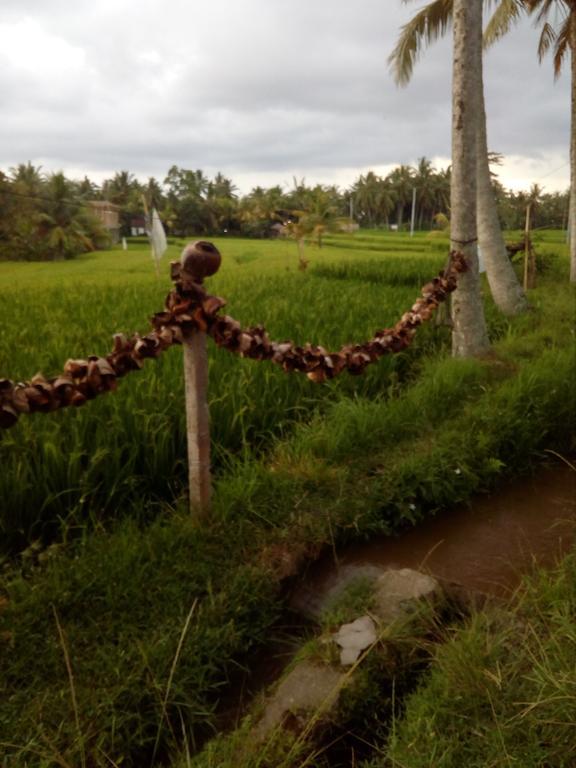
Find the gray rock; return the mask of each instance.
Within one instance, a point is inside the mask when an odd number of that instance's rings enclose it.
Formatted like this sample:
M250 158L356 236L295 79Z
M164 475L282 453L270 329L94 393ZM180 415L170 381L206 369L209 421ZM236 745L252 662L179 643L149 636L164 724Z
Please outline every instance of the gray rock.
M350 623L341 626L338 632L334 635L334 639L341 648L340 661L343 666L348 666L354 664L362 652L377 640L376 626L373 620L368 616L363 616Z
M374 615L384 623L390 623L407 611L410 602L424 598L431 598L439 589L438 582L430 576L411 569L406 569L384 571L375 582L375 604Z
M344 674L328 665L319 666L308 661L303 661L293 668L279 684L275 691L266 702L263 716L254 728L254 736L258 739L265 738L275 727L280 727L289 714L296 715L304 721L317 714L326 714L336 703L345 678Z

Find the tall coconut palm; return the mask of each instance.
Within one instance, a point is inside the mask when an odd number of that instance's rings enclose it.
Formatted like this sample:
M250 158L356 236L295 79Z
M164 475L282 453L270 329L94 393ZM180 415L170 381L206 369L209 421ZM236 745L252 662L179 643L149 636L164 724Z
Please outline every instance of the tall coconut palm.
M29 162L25 164L21 163L15 167L10 168L10 177L18 194L27 195L31 197L40 196L43 190L46 179L45 174L42 173L41 166L35 167Z
M400 165L387 175L386 179L391 187L396 201L397 209L397 226L400 231L403 221L403 215L405 206L412 200L414 185L414 169L407 165Z
M420 157L417 162L414 182L416 189L416 205L418 216L418 229L422 229L424 224L424 216L431 222L433 215L439 212L435 208L435 173L430 160L425 157Z
M355 214L363 225L370 227L389 224L389 217L394 207L395 199L389 181L383 179L372 171L368 171L365 175L361 175L352 186L351 195L354 202Z
M461 358L484 353L489 349L489 345L480 289L476 238L477 226L476 214L477 200L476 184L477 170L476 152L478 113L480 106L479 96L482 64L481 42L482 38L482 0L454 0L453 11L453 77L452 100L452 174L451 197L451 249L463 252L469 267L468 271L461 276L452 300L453 335L452 340L453 354Z
M576 282L576 0L502 0L486 30L486 37L489 43L498 39L507 32L513 23L517 22L524 10L536 15L536 25L541 25L541 33L538 48L540 62L552 48L553 55L554 77L558 78L569 53L571 61L570 181L569 217L570 223L570 282ZM555 27L549 20L553 13L560 22Z
M492 188L488 157L482 69L480 65L479 77L475 78L474 85L478 90L478 109L476 113L478 139L476 145L477 158L478 234L491 292L498 307L507 315L513 315L527 309L527 300L508 257L499 221L495 197ZM389 59L396 81L402 86L409 82L415 64L424 46L443 36L452 23L454 0L434 0L416 14L410 22L403 27L397 44Z

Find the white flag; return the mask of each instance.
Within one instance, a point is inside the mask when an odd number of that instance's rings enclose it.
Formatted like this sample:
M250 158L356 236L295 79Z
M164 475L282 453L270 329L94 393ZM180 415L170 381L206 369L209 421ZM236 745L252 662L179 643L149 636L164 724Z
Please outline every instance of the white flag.
M157 266L161 258L167 248L167 242L165 232L159 216L155 208L153 208L151 214L151 224L147 233L150 240L152 251L152 256Z

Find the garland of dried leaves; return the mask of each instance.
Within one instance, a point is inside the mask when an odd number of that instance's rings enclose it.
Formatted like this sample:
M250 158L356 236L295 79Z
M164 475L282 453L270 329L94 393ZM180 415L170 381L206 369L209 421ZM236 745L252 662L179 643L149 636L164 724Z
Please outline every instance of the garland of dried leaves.
M150 318L154 330L146 336L115 334L113 351L105 357L91 356L86 360L68 359L61 374L49 380L39 373L28 382L15 383L7 379L0 379L0 428L7 428L15 424L22 413L48 412L69 406L79 406L99 395L117 389L117 380L130 372L141 368L147 358L155 358L172 345L182 343L187 335L197 330L205 332L212 337L217 345L245 357L257 360L269 360L279 365L287 372L304 372L313 382L323 382L346 370L353 374L360 374L369 365L385 354L399 352L410 344L419 325L429 319L436 308L456 287L458 274L468 269L462 253L453 251L448 267L423 287L421 296L393 327L377 331L372 339L362 344L344 346L337 353L329 353L322 347L309 344L298 346L289 341L272 342L263 326L243 329L238 321L226 315L220 317L219 310L227 304L223 299L207 294L202 285L194 281L178 262L172 262L172 276L176 286L167 296L164 310Z

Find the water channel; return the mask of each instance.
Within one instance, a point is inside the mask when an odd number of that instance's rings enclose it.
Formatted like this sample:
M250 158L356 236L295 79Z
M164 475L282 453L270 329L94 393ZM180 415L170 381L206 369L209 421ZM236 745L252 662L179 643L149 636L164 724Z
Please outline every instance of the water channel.
M559 460L554 466L541 466L534 475L517 479L499 489L491 495L474 497L467 505L462 505L423 522L398 537L380 536L363 543L353 544L337 555L337 565L333 557L327 556L311 566L305 576L306 590L312 592L325 592L338 577L339 569L352 565L374 565L383 568L410 568L428 573L444 582L457 584L467 589L505 597L517 587L522 576L535 565L550 566L572 547L575 540L576 520L576 470Z

